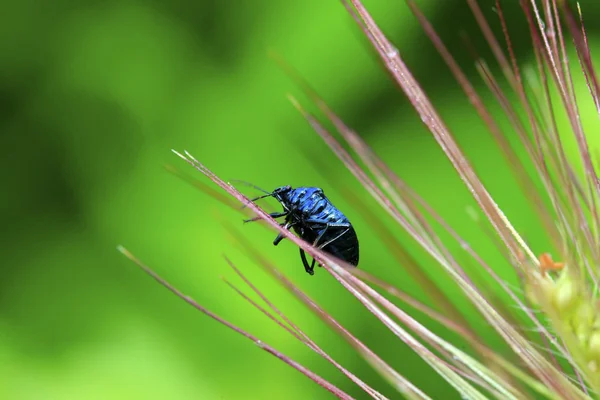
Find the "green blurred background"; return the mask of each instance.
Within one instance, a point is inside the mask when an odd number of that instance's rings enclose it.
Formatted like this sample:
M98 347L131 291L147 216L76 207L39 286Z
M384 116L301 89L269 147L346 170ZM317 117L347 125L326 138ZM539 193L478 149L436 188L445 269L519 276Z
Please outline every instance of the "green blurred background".
M0 33L1 174L4 188L1 199L0 362L0 399L313 399L330 397L324 390L236 334L199 313L154 283L115 250L120 243L201 303L249 331L360 399L366 397L336 370L260 315L220 281L222 275L240 284L221 256L226 253L266 294L338 361L392 398L399 396L346 344L260 270L238 247L222 225L223 220L246 233L258 250L278 264L287 275L375 351L434 398L450 398L448 386L320 269L312 278L303 271L296 248L288 242L272 247L273 234L257 225L242 225L240 216L163 170L167 163L209 182L169 152L171 148L189 151L224 179L244 179L267 189L286 184L320 186L353 221L361 242L361 267L401 287L419 299L428 300L380 242L373 228L341 193L350 189L385 218L374 202L286 100L286 92L296 93L304 104L310 104L267 55L268 47L276 50L301 72L326 100L397 171L485 255L495 255L493 247L464 211L473 202L428 132L391 81L341 5L335 1L309 0L295 3L269 0L223 2L201 0L44 2L25 0L2 6ZM397 45L504 210L534 246L547 244L491 139L402 1L372 0L365 3ZM459 33L466 32L481 54L492 60L464 0L420 1L421 6L478 87L482 87ZM506 11L521 60L529 59L527 29L516 5L506 4ZM443 286L447 279L431 260L415 250L415 255ZM600 5L583 1L587 21L597 20ZM484 12L499 31L492 1L481 1ZM508 280L515 280L509 269L498 270ZM400 239L415 247L391 222ZM445 335L443 328L424 319L433 328ZM458 293L449 283L446 288L450 295ZM588 27L592 42L597 32ZM498 110L486 92L489 106Z

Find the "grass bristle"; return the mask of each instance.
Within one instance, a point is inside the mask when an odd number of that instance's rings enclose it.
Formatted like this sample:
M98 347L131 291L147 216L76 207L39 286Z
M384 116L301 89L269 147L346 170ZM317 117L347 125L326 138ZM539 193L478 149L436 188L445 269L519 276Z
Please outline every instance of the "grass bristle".
M354 399L352 397L323 378L303 366L246 331L229 322L216 314L207 309L188 296L184 294L155 272L149 267L144 264L128 250L121 246L117 249L161 285L199 311L246 338L254 342L258 347L294 368L340 399L349 400Z

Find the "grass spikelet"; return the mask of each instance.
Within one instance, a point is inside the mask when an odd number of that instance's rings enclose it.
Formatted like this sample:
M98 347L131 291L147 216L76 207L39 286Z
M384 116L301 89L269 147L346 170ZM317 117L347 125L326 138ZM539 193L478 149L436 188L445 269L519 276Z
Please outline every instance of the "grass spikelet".
M531 398L588 400L600 393L600 305L598 297L600 254L600 185L579 110L582 98L576 95L573 77L574 63L569 57L572 45L591 100L600 117L600 84L593 64L580 6L576 12L563 0L519 0L524 20L528 27L534 62L524 67L518 63L500 0L495 3L503 41L496 39L476 0L466 1L512 93L503 93L503 86L490 65L473 51L475 66L483 82L509 122L512 132L503 131L482 97L445 46L415 0L405 2L445 62L508 163L520 190L535 210L535 215L553 248L532 250L503 212L459 146L452 133L404 61L402 52L388 40L361 0L342 0L343 6L359 27L395 83L404 93L480 208L469 212L500 251L498 259L486 260L432 207L371 149L366 141L337 115L307 82L278 56L274 57L337 132L331 133L318 115L310 113L295 96L288 96L294 107L396 224L413 239L410 245L394 239L394 233L353 194L345 194L376 230L381 240L429 298L433 306L414 299L403 290L368 272L368 265L358 270L294 235L232 185L224 181L189 153L174 153L217 185L223 193L169 166L168 170L227 206L250 213L314 258L355 300L355 306L366 308L379 328L387 330L419 356L431 369L431 373L443 378L464 399L527 399ZM415 386L381 354L377 354L294 284L236 228L225 222L225 226L247 256L340 336L403 396L412 399L430 399L426 389ZM263 303L254 300L228 278L223 280L234 292L292 337L323 358L372 399L387 399L383 390L372 386L335 360L288 316L229 259L225 260L235 274ZM424 271L424 267L411 256L411 245L425 251L432 265L454 285L511 352L502 352L486 343L459 308ZM205 314L256 343L339 398L352 398L346 393L238 327L220 318L177 290L122 248L124 254L168 289ZM463 349L430 329L408 310L416 310L467 340L470 348ZM497 265L509 265L523 286L514 289L497 274ZM523 162L507 136L514 132L529 160ZM566 154L565 140L576 143L577 157ZM559 115L568 120L568 132L558 126ZM448 239L460 245L460 251L452 250ZM538 177L528 175L529 162ZM536 190L538 180L543 190Z

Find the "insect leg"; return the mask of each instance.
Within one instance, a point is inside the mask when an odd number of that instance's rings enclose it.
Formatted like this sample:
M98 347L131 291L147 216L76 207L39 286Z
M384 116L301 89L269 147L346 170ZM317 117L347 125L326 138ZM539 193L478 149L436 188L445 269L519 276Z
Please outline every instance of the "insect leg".
M350 224L346 223L325 223L325 227L313 243L313 246L319 248L317 249L322 249L331 243L332 243L341 237L347 232L348 232L350 228ZM334 227L346 227L346 229L332 239L329 240L323 244L319 245L319 242L323 237L329 228L333 228ZM316 261L314 258L310 267L313 268ZM313 223L319 223L314 221L313 221Z
M277 246L281 240L285 239L284 238L284 236L280 231L276 237L273 243L273 245Z
M313 264L309 267L304 250L301 247L300 249L300 253L303 264L305 268L305 271L311 275L314 275L314 258L312 263Z
M338 235L332 239L321 245L317 248L321 249L333 242L340 238L346 233L349 231L349 228L347 228Z
M313 243L313 246L317 247L317 245L329 228L342 227L347 228L343 232L335 237L335 238L328 241L324 244L317 248L322 248L329 244L338 239L350 229L351 225L348 223L330 223L326 221L322 220L317 220L313 219L313 220L308 219L307 223L317 224L321 224L325 226L323 230L318 236Z
M286 216L290 213L288 211L284 211L282 212L276 212L269 214L272 218L277 218L285 216Z
M280 232L277 236L273 243L276 247L284 238L284 235ZM281 224L279 225L285 227L283 228L289 230L294 224L295 226L295 222L287 222L283 224Z
M327 220L321 219L311 219L313 218L305 220L305 223L310 224L315 224L324 225L330 227L346 227L348 228L352 225L349 223L334 223Z
M286 211L282 212L276 212L269 214L272 218L277 218L282 217L288 215L288 212ZM262 217L258 216L250 219L244 220L244 223L256 221L262 219L260 218Z
M301 250L301 255L306 271L310 273L314 273L314 266L316 262L317 261L313 258L310 268L308 266L305 255L303 250ZM313 243L313 246L316 247L321 238L322 238L327 230L328 226L329 225L325 225L325 227L323 230L315 240Z

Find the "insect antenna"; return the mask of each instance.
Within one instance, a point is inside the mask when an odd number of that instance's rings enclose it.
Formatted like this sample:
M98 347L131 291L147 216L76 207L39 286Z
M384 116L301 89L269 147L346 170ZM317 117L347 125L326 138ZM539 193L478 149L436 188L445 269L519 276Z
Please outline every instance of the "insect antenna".
M266 197L272 196L272 193L261 188L249 182L243 180L237 179L233 179L229 181L231 182L238 183L244 184L243 185L251 187L264 193L266 194L249 200L253 202L255 201ZM240 209L242 210L244 209L248 206L245 203Z
M251 202L267 197L269 197L273 195L272 193L269 193L264 195L248 200ZM246 220L244 220L244 223L256 221L262 218L260 217L256 217ZM246 208L248 204L244 204L241 208L242 209Z
M232 179L234 180L230 180L230 182L239 183L240 183L246 186L252 187L262 192L267 194L271 194L271 192L265 190L249 182L242 180L236 179Z
M260 199L272 196L273 194L271 193L270 193L260 196L257 197L249 200L252 202L253 202ZM242 209L246 207L247 205L247 204L243 206Z
M269 197L273 195L273 193L269 193L252 199L249 199L249 202L253 202L260 199L267 197ZM254 218L246 220L244 220L244 223L251 222L261 219L260 217L254 217ZM242 210L246 208L248 204L249 203L245 203L240 209ZM271 214L272 216L274 215L272 214Z

